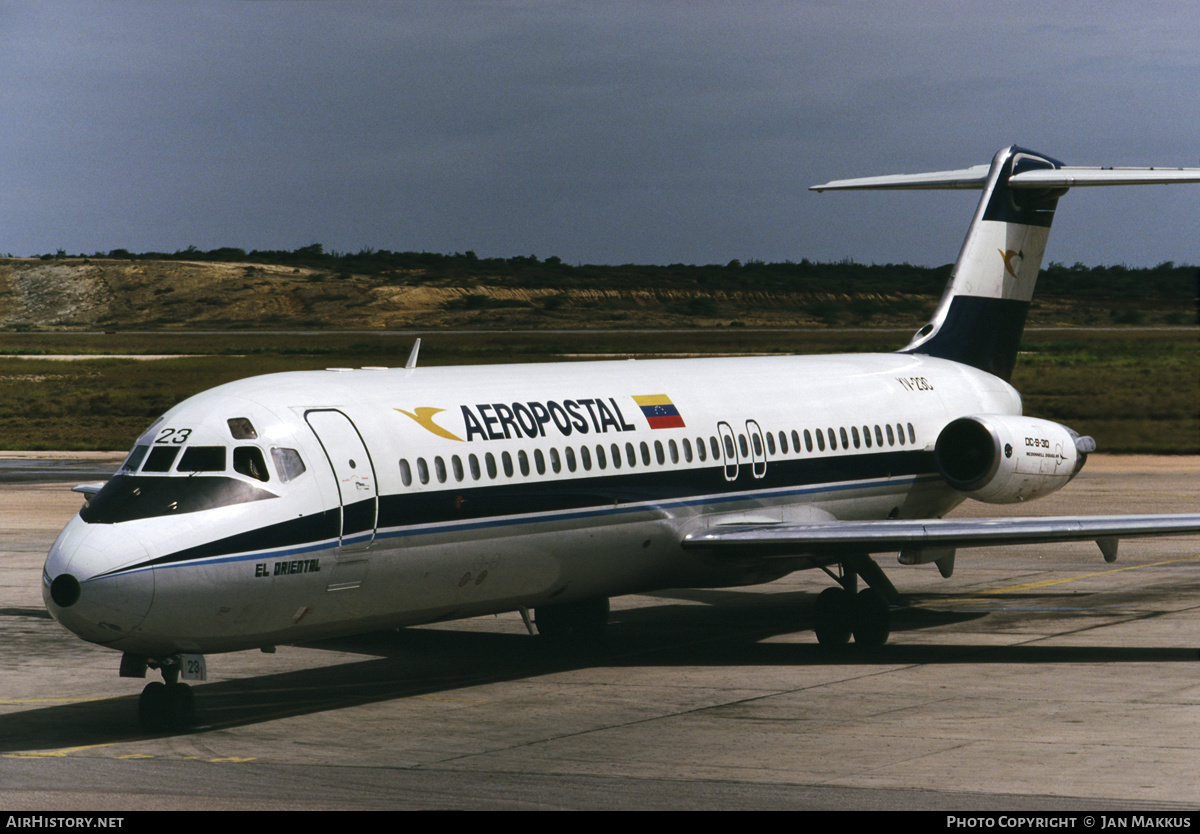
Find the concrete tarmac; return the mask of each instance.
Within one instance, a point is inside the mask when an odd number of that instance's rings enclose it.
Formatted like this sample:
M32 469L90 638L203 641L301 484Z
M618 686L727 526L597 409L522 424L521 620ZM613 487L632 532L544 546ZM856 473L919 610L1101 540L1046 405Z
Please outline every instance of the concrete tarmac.
M891 642L879 652L825 651L810 631L812 602L830 580L815 570L752 588L677 591L614 599L608 646L589 655L555 654L527 635L516 613L302 647L208 656L209 681L193 686L202 723L187 732L145 733L135 719L142 681L117 678L118 654L81 642L50 619L41 604L40 574L45 552L81 502L65 482L0 483L0 810L265 809L758 809L1151 810L1200 807L1200 538L1125 541L1113 566L1090 544L960 551L954 576L944 581L934 566L901 567L890 557L876 557L913 606L895 614ZM1200 459L1092 457L1080 478L1055 495L1019 508L966 504L953 515L1042 515L1195 511L1200 503ZM80 463L80 474L116 461Z

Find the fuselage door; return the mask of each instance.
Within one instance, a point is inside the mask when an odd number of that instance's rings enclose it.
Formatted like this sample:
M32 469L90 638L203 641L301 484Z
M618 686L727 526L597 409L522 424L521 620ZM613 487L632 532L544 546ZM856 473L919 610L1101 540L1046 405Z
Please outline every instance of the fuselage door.
M734 433L730 425L726 421L722 421L717 424L724 467L724 476L727 481L735 481L738 475L739 461Z
M746 429L749 436L749 450L753 477L759 479L765 476L767 465L766 451L762 429L756 420L746 420Z
M343 412L333 409L307 410L305 418L319 440L336 478L341 510L340 544L342 552L360 551L368 548L374 540L378 513L378 500L377 485L373 463L363 440L353 422Z

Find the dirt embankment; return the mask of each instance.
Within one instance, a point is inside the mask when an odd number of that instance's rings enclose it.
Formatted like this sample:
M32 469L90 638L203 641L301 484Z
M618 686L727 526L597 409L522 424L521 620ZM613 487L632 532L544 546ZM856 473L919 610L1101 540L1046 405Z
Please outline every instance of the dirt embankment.
M482 328L592 328L717 326L802 327L843 326L917 327L931 315L938 298L903 293L841 292L794 292L779 288L766 290L734 280L723 286L657 287L625 283L616 287L570 279L555 287L541 280L526 286L520 275L436 277L420 269L391 269L371 276L307 267L228 262L92 258L49 259L0 259L0 329L80 330L154 329L158 330L327 328L332 329ZM1028 323L1046 325L1107 323L1110 318L1105 301L1036 297Z
M593 287L527 288L516 279L500 286L470 279L451 284L428 280L418 271L367 277L315 269L255 264L91 258L0 259L0 329L154 329L322 327L344 329L435 327L601 327L739 324L773 326L827 324L829 305L847 308L863 302L848 295L820 296L747 290L610 289ZM913 322L911 298L899 323ZM871 297L876 307L887 308L889 299Z

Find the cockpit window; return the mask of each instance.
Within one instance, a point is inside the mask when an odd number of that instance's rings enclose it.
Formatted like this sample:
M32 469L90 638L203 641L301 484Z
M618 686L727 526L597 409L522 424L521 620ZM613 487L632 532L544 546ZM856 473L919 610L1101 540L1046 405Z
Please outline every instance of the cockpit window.
M281 481L285 483L295 479L305 472L306 468L298 452L294 449L286 448L272 447L271 453L276 469Z
M146 445L136 445L122 465L120 470L136 471L147 453L150 447Z
M186 449L177 468L178 472L215 472L224 471L226 467L226 448L221 446L191 446Z
M229 418L227 421L233 439L238 440L250 440L257 439L258 435L251 422L247 417Z
M172 464L178 455L179 451L179 447L167 447L159 446L152 449L147 459L142 471L147 472L166 472L170 470Z
M262 452L257 446L240 446L233 449L233 471L264 482L270 479Z

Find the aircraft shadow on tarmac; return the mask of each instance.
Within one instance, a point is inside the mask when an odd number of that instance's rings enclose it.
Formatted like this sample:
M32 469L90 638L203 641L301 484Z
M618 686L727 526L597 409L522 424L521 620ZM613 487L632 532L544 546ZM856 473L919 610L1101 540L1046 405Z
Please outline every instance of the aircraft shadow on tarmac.
M724 590L671 591L654 595L663 604L614 610L604 644L585 649L547 646L529 635L420 627L309 644L313 647L369 655L370 659L318 668L193 685L199 722L192 728L155 735L180 735L254 724L286 717L319 713L370 703L426 696L587 667L792 666L799 668L866 665L1196 662L1197 650L1189 648L966 644L890 645L866 652L852 645L831 650L807 639L803 642L767 641L808 629L815 595L808 592L769 594ZM148 737L137 721L137 695L32 709L0 716L0 754L110 744ZM989 612L944 610L916 606L893 611L893 634L981 619ZM1031 595L1041 608L1053 610L1053 595Z

